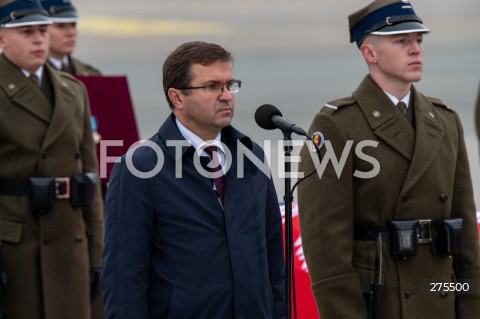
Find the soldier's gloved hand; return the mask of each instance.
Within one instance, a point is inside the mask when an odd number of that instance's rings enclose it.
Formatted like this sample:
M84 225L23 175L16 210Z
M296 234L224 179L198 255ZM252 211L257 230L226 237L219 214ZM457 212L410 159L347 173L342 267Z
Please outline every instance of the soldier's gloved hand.
M90 271L90 288L91 304L95 301L99 294L101 290L100 283L100 278L102 270L101 268L91 268Z

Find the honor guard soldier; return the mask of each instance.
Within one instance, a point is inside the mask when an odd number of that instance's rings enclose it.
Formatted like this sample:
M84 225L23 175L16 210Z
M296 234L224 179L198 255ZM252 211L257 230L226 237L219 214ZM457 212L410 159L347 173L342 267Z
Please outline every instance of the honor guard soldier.
M327 103L316 115L310 127L310 133L320 130L326 138L325 148L321 150L322 160L328 160L330 155L343 156L344 149L350 146L351 152L345 152L345 166L339 172L330 164L299 186L300 219L303 247L312 282L312 287L321 319L353 318L357 319L374 318L375 299L370 298L371 287L381 285L381 297L380 318L397 319L426 318L445 319L478 318L480 311L480 296L477 291L464 292L467 286L455 283L469 283L470 287L478 284L480 277L480 253L472 184L462 126L458 114L436 98L428 97L419 92L412 83L420 81L423 69L423 36L429 31L408 0L378 0L367 5L349 16L350 41L355 42L368 66L369 72L351 96ZM319 166L318 156L307 147L301 150L300 172L309 172Z
M49 28L50 44L50 51L48 61L57 69L73 75L100 75L101 71L94 67L72 56L76 46L78 33L77 28L77 23L80 19L76 9L70 0L42 0L41 3L44 9L48 12L49 16L53 23Z
M56 69L70 74L74 76L79 75L87 76L94 75L101 75L101 71L89 64L77 58L72 56L76 48L78 33L77 28L77 24L80 18L76 9L70 0L41 0L42 7L48 12L49 16L53 23L48 29L50 41L48 63ZM92 306L93 308L92 319L99 319L104 318L101 294L99 296ZM97 128L98 124L96 116L92 114L91 122L94 140L96 144L100 142L100 136ZM106 183L101 183L102 195L104 199L107 187Z
M6 279L1 287L2 302L0 311L7 319L89 319L91 298L97 293L103 247L103 209L97 175L97 165L90 121L90 110L87 96L83 85L68 74L55 71L47 62L49 41L48 28L51 22L38 0L0 0L0 47L3 51L0 57L0 217L1 258Z

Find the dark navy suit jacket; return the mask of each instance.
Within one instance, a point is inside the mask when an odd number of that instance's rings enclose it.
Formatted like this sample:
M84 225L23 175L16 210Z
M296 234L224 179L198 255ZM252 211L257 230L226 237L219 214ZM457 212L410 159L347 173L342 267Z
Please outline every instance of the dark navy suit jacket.
M201 175L194 166L194 147L183 147L167 146L176 141L185 141L175 123L175 119L172 114L146 145L124 155L112 170L107 198L104 267L102 282L107 318L143 319L150 318L240 319L283 318L285 298L284 291L284 272L281 218L277 198L272 179L261 170L259 165L242 155L244 161L237 161L237 155L240 151L237 142L241 142L240 148L250 150L262 163L265 157L261 148L247 137L230 126L222 130L222 140L232 154L232 165L226 175L226 184L224 208L220 203L209 179ZM152 178L138 177L140 172L155 174ZM243 177L238 176L239 164L243 173Z

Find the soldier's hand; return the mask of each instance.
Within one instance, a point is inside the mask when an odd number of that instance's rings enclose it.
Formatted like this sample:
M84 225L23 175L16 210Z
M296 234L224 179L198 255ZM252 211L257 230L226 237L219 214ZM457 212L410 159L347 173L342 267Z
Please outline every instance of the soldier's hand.
M101 290L100 284L100 280L101 272L102 272L101 268L91 268L90 271L90 288L91 304L95 301L99 294Z

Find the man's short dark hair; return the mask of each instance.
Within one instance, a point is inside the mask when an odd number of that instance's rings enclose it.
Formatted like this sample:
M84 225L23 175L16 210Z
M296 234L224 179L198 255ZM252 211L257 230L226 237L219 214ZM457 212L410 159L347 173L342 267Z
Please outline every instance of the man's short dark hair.
M173 109L174 105L168 96L168 88L179 88L189 86L192 79L191 71L191 64L200 64L206 66L210 65L217 61L226 62L230 62L233 66L233 58L230 52L221 47L220 45L198 41L185 43L176 48L166 59L163 66L163 85L165 95L171 109Z

